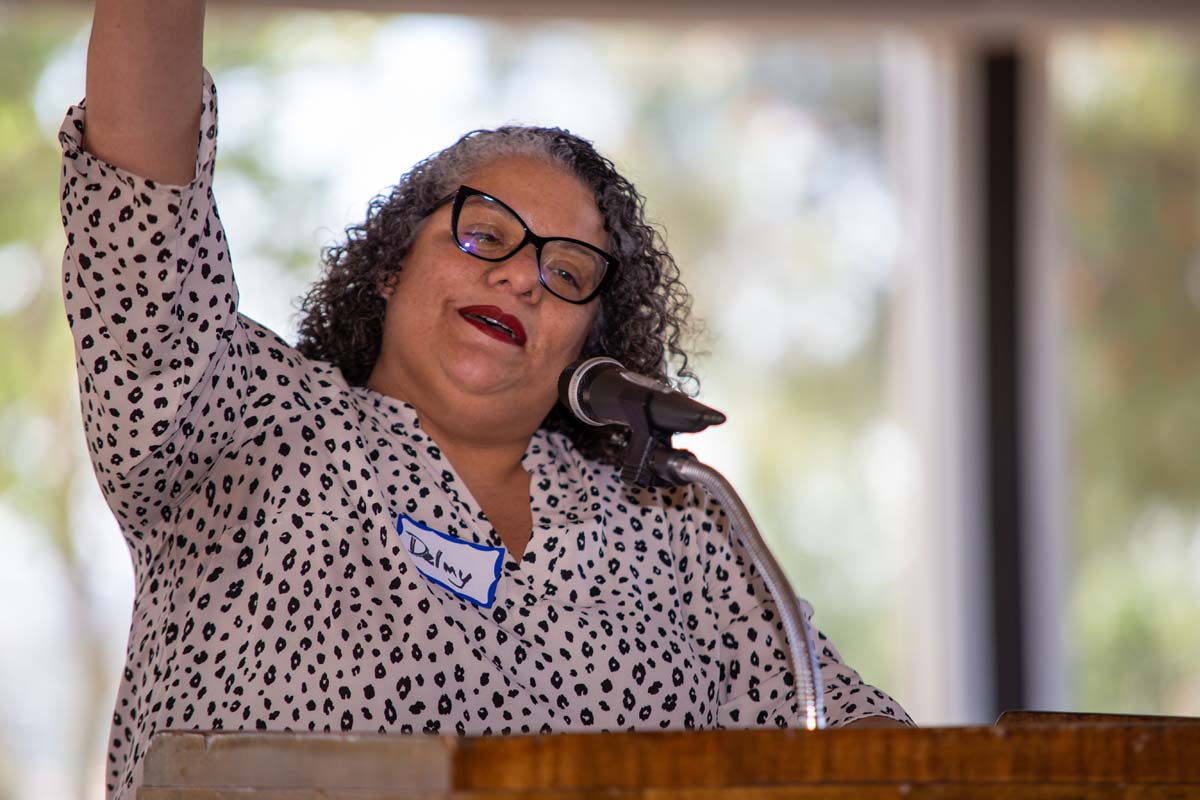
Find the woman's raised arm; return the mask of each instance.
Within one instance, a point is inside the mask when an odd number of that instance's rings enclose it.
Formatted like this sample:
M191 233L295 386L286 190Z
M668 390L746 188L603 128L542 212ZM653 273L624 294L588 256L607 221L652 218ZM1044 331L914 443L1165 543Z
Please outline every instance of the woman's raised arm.
M86 77L87 117L83 144L89 152L132 173L167 184L187 185L194 176L202 87L202 49L205 0L96 0L92 32L89 46Z
M84 429L97 479L133 550L139 577L149 568L161 547L172 542L169 520L199 488L230 442L238 436L252 397L260 387L251 380L262 360L273 362L264 351L268 334L257 326L252 332L238 311L238 297L227 244L212 189L218 132L216 88L206 81L200 58L204 2L195 0L98 0L87 75L87 105L69 108L59 134L63 152L59 201L67 244L63 262L63 298L75 345Z

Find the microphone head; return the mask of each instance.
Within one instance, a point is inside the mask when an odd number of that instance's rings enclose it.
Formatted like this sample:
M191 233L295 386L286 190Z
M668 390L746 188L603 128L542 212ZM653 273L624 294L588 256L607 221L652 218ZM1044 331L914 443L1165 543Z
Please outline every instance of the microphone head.
M724 415L673 389L663 382L626 369L621 363L609 357L599 356L574 362L563 370L558 382L559 400L581 421L591 426L623 425L637 428L641 423L661 432L697 432L726 420Z
M597 420L589 413L582 395L599 367L624 369L623 365L614 359L602 356L596 356L586 359L581 359L571 363L561 372L558 384L559 401L584 423L597 427L601 427L612 423Z

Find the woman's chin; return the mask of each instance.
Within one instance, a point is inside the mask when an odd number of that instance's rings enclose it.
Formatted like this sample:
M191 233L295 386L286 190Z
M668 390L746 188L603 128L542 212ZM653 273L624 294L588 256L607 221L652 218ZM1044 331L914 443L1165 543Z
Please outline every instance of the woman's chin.
M495 416L508 417L520 410L522 417L526 413L543 416L556 401L557 393L556 381L534 381L525 371L493 363L459 362L449 371L449 378L460 394L464 403L473 406L472 413L479 416Z
M470 358L459 360L448 366L446 371L452 382L461 392L468 395L486 397L509 393L520 396L525 385L521 374L510 365L506 365L484 358Z

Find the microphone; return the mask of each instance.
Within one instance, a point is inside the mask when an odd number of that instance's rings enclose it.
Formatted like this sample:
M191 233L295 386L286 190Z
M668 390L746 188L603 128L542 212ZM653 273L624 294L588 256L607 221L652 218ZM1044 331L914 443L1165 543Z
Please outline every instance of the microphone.
M577 418L591 426L622 425L637 429L648 422L654 429L664 432L697 432L726 420L725 415L700 403L660 382L629 370L612 358L599 356L569 364L561 374L558 385L560 402L572 411Z

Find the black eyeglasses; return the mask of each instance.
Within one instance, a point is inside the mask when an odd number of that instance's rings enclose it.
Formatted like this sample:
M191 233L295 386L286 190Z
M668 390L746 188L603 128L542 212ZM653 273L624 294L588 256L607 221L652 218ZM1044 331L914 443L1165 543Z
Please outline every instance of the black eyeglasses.
M440 200L429 213L453 199L451 227L456 243L461 250L484 261L499 262L511 257L527 244L532 243L536 253L540 284L557 297L571 303L582 304L589 302L602 290L616 269L617 261L607 253L583 241L564 237L544 237L533 233L517 213L503 202L481 191L464 185L459 187L455 193Z

